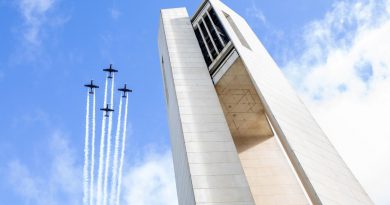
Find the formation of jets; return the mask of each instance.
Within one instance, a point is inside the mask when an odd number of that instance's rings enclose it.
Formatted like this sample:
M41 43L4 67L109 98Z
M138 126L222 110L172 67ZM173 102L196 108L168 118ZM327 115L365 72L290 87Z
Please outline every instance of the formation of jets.
M108 74L107 78L111 79L113 77L112 74L118 72L118 70L112 68L112 64L110 64L109 68L103 69L104 72L108 72ZM86 87L90 89L89 92L89 94L94 94L94 90L100 87L93 83L93 80L91 80L91 82L87 84L83 85ZM100 109L101 111L105 112L105 117L109 117L109 113L112 112L114 112L114 109L110 108L109 104L106 104L106 106ZM132 92L132 90L127 88L127 83L126 85L125 83L123 88L119 88L118 91L124 92L123 93L122 97L126 98L128 92Z

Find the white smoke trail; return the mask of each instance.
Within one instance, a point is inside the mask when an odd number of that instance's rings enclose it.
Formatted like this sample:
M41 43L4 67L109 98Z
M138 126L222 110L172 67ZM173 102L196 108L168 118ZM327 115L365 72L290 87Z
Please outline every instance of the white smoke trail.
M96 121L95 123L96 115L96 100L95 93L94 91L93 95L92 122L92 131L91 148L91 152L90 179L90 191L89 200L90 198L89 204L92 205L93 205L94 193L94 177L95 159L95 133Z
M109 117L108 127L107 142L106 159L104 176L103 191L103 205L106 205L107 203L107 196L108 178L110 161L111 141L112 126L113 112ZM111 92L110 105L111 107L109 108L113 109L114 105L113 107L114 100L113 98L114 88L114 74L112 77Z
M106 119L105 114L103 111L102 123L100 147L99 158L98 179L97 177L97 204L100 205L101 205L102 180L103 174L103 166L104 160L103 162L104 154L105 136L105 131ZM104 100L104 107L107 103L107 83L108 85L107 78L106 79L105 83Z
M89 96L89 91L87 94L86 119L85 136L84 158L83 177L83 204L86 205L88 204L88 193L89 195L88 186L89 178L88 174L89 160L89 111L90 107Z
M123 163L124 159L125 149L126 140L127 122L128 103L128 98L127 96L126 101L124 117L123 127L122 144L121 155L120 159L120 163L118 173L118 180L116 198L116 205L119 205L120 199L121 186L122 178Z
M117 178L118 166L119 142L121 125L121 121L122 103L122 96L120 96L120 100L118 114L117 126L116 131L115 140L114 151L113 164L112 171L111 186L110 199L109 204L112 205L113 205L115 201L116 191Z

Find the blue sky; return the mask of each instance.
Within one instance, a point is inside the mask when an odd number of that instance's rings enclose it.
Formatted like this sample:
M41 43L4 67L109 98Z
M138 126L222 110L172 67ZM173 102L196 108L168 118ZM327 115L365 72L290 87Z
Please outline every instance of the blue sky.
M123 202L127 204L175 204L175 195L172 164L170 159L168 130L157 46L157 35L159 19L159 9L186 6L191 16L201 2L187 0L141 1L110 0L106 1L44 0L0 0L0 94L1 98L0 139L0 201L4 204L81 204L82 188L81 182L83 158L86 90L81 86L92 78L103 88L105 75L100 71L111 63L120 70L115 82L117 86L127 83L134 91L130 98L129 113L129 139L127 145L124 193ZM386 122L390 122L389 97L390 62L385 53L390 53L390 0L322 1L285 1L225 0L224 2L247 20L286 75L360 181L377 204L390 204L390 199L383 190L390 190L390 179L386 175L390 169L390 145ZM99 89L97 107L102 105L102 93ZM150 199L147 194L157 195L159 200ZM361 162L374 169L369 171Z

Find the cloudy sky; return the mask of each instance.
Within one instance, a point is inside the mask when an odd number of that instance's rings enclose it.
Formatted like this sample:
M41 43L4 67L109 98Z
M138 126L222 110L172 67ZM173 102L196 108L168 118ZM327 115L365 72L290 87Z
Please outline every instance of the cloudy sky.
M122 200L123 204L152 205L177 204L168 133L167 121L157 47L159 9L185 6L191 15L201 2L188 0L140 1L121 0L93 1L61 0L0 0L0 153L0 204L53 205L71 205L82 204L82 175L84 142L85 100L86 90L81 86L92 78L102 87L105 75L100 70L112 62L120 71L117 77L117 85L127 83L135 91L130 98L127 146ZM294 1L224 0L226 4L246 19L292 84L349 166L377 205L390 205L390 0L352 0L342 1L326 0L320 1L300 0ZM97 92L98 106L102 105L102 92Z

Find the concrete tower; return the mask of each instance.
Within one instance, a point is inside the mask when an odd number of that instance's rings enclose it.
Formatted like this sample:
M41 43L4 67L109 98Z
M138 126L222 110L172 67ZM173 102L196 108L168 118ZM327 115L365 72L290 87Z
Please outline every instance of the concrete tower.
M158 41L166 100L179 205L245 205L262 204L266 205L311 204L364 205L372 202L285 78L278 67L244 19L218 0L205 0L193 17L189 17L185 8L167 9L161 10L161 15Z

